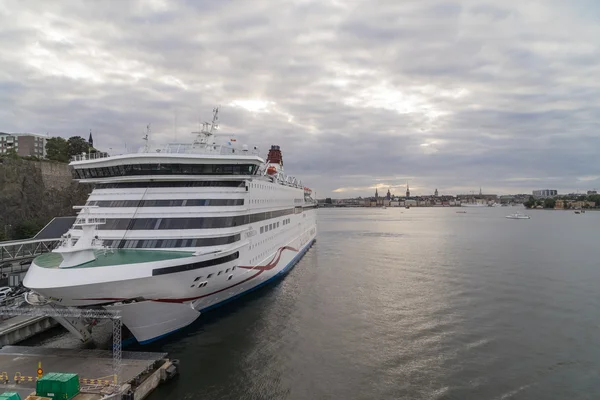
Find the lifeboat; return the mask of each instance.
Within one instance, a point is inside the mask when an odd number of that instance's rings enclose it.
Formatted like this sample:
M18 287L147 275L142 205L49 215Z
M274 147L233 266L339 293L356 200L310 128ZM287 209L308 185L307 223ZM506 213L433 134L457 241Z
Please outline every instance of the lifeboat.
M272 166L269 166L267 169L267 174L270 175L274 175L278 172L277 171L276 167Z

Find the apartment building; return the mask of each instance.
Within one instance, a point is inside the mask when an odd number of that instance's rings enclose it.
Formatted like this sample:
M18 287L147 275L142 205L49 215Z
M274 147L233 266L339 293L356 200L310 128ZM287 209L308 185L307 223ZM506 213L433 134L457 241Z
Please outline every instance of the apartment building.
M42 158L46 156L46 148L47 136L37 134L25 133L0 133L0 156L5 154L13 148L19 156L34 156Z

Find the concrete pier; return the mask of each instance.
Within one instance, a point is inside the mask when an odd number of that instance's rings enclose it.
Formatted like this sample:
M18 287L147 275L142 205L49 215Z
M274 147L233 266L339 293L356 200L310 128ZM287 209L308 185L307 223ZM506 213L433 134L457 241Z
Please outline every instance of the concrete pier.
M110 392L109 387L113 380L112 372L112 352L102 350L68 349L16 346L6 346L0 350L0 378L6 381L2 386L4 391L15 391L20 393L23 399L35 392L36 380L36 372L40 361L44 372L62 372L75 373L79 375L83 393L74 399L98 399ZM130 387L134 399L139 400L144 398L161 383L167 380L172 373L172 364L165 353L135 352L123 352L121 374L119 378L120 388L126 390ZM119 394L115 399L121 399Z
M18 316L1 321L0 322L0 346L11 345L22 341L47 330L57 325L57 323L54 319L46 317Z

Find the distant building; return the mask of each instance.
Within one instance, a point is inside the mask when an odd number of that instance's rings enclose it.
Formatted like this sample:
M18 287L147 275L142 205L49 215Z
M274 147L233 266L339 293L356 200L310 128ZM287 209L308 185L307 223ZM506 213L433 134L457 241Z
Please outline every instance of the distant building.
M588 192L587 190L587 195L596 195L598 194L597 190L589 190Z
M438 197L438 190L436 187L434 194L435 197Z
M558 195L557 190L543 189L545 190L534 190L532 193L534 197L544 198L549 197L554 197Z
M0 155L7 154L12 149L14 149L18 155L23 157L32 156L42 158L46 156L46 149L47 137L39 134L23 133L0 133Z

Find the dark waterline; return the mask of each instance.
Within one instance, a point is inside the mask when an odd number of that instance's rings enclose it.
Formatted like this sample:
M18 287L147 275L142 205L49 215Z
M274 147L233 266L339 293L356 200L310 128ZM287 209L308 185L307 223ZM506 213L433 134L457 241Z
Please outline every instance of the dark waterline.
M203 315L194 325L159 342L134 349L164 351L181 361L181 377L152 394L149 400L172 399L591 399L600 397L600 348L598 283L600 279L600 211L575 216L572 212L531 211L532 220L509 220L502 217L516 210L510 208L468 209L466 214L457 214L455 208L376 209L319 209L319 240L284 280L248 295L244 299Z

